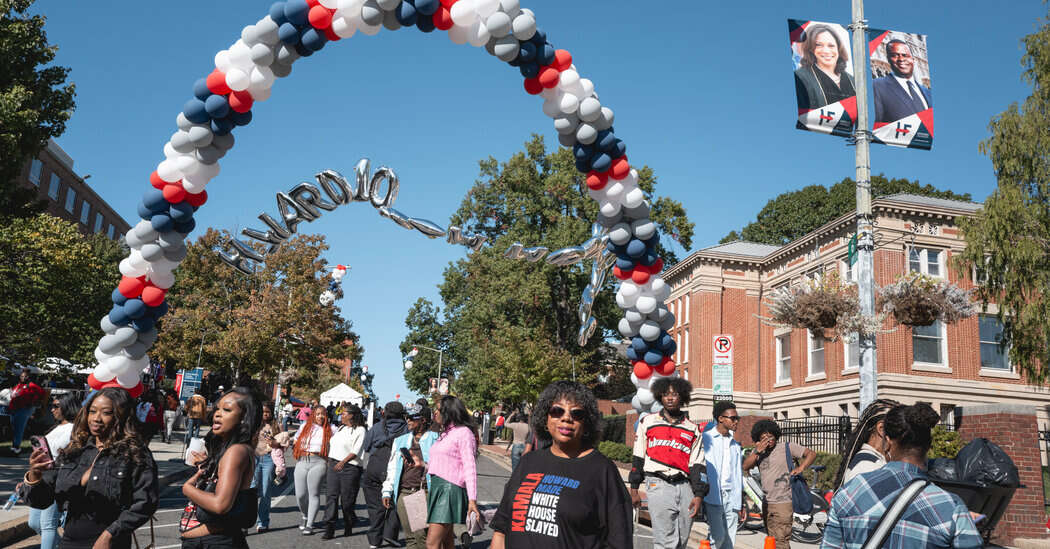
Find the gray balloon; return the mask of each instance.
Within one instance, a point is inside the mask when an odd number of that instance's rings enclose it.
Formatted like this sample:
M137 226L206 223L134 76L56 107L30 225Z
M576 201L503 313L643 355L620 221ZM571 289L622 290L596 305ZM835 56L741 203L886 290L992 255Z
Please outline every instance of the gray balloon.
M361 14L362 20L366 25L375 26L382 23L384 15L376 0L368 0L363 4Z
M579 118L585 122L591 123L597 121L601 116L601 103L594 97L587 97L581 101L578 110Z
M278 30L278 25L268 16L266 16L255 25L256 29L257 39L261 42L269 45L273 45L277 43L279 39Z
M613 126L614 118L613 112L609 107L601 106L601 116L593 124L597 129L602 130L608 129Z
M282 43L276 50L275 62L271 69L276 73L275 66L285 65L290 66L301 56L299 54L294 48Z
M627 320L633 324L637 324L639 325L644 322L645 318L643 314L635 310L626 310L624 316Z
M159 234L151 225L150 221L142 220L132 229L140 241L144 243L155 241L159 235Z
M241 40L247 45L251 46L258 43L258 35L256 29L254 25L248 25L243 28L241 34Z
M157 330L154 328L150 330L139 334L137 340L138 342L142 343L148 347L152 346L155 342L157 340L158 334Z
M234 146L235 140L233 133L228 133L224 135L215 135L211 141L210 145L215 147L223 151L228 151Z
M626 338L632 338L638 335L638 325L634 325L625 318L620 318L618 325L618 329L622 336Z
M135 235L134 231L129 230L125 235L125 241L128 246L132 249L139 249L145 244Z
M186 249L186 246L180 246L164 250L164 257L169 261L181 261L186 258L186 254L190 251Z
M485 22L485 26L491 35L497 37L503 37L508 35L512 30L512 22L509 15L501 11L497 11L489 16Z
M169 142L174 150L180 153L190 153L195 147L188 132L180 130L172 134Z
M530 10L523 9L512 22L512 31L515 38L519 40L530 40L536 32L536 20Z
M435 223L425 219L409 218L408 220L414 228L429 238L435 238L444 237L446 233L445 229Z
M400 5L402 0L377 0L378 7L386 11L393 11Z
M660 335L661 331L660 327L656 322L650 321L645 321L639 328L639 335L646 341L655 341Z
M208 126L196 125L187 130L188 138L195 147L202 147L210 145L213 141L214 135Z
M673 314L669 314L660 324L660 326L663 330L668 331L674 327L675 323L675 319Z
M140 253L142 254L143 258L152 263L164 257L164 250L157 244L152 243L150 244L146 244L141 247Z
M397 19L395 11L384 11L382 23L385 28L389 30L394 31L398 30L402 27L401 23ZM400 3L400 0L397 1Z
M558 137L559 144L566 147L572 147L576 142L576 138L574 133L570 133L568 134L559 134Z
M114 355L120 352L123 347L120 343L120 339L115 334L103 336L99 341L98 346L99 350L108 355Z
M208 145L207 147L196 149L195 154L196 158L203 164L215 164L224 155L225 151L221 150L216 147Z
M590 124L581 123L576 132L576 138L578 142L584 145L593 144L597 137L597 130Z
M100 326L103 332L107 334L113 334L117 332L118 327L110 321L108 314L102 317L100 321Z
M123 326L118 328L114 334L102 337L104 338L111 337L119 345L118 350L131 344L136 341L138 334L131 326ZM117 351L109 352L104 349L102 349L100 344L100 349L109 354L113 354Z
M633 208L623 208L623 212L630 221L649 219L650 214L650 207L647 201L642 203L642 204Z
M268 66L272 64L274 60L274 52L267 44L257 43L251 47L250 53L250 57L253 63L260 66Z
M156 241L159 246L165 250L184 245L183 242L185 235L176 231L170 231L163 233L159 233Z
M617 245L626 245L631 239L631 233L632 235L631 227L625 223L619 223L609 230L609 237L612 242Z
M274 64L270 66L271 71L276 77L281 78L287 77L292 72L292 68L290 64L284 65L278 63L274 63Z
M140 359L146 354L148 347L143 343L136 341L136 342L124 348L123 353L129 357L136 360Z
M647 240L656 234L656 226L650 219L642 219L632 222L631 227L631 231L638 239Z
M599 212L597 221L602 227L611 229L615 225L623 220L623 213L622 211L612 216L607 216Z
M494 56L496 55L495 50L495 45L498 39L498 38L494 36L490 36L488 40L484 46L485 49L490 55Z
M501 61L508 62L512 61L517 58L520 51L520 45L517 39L512 36L504 36L495 40L491 53L498 57Z
M555 130L560 134L574 134L579 125L579 121L575 115L570 115L557 118L554 121Z
M180 112L177 116L176 122L179 129L186 131L188 131L194 124L186 118L184 114Z

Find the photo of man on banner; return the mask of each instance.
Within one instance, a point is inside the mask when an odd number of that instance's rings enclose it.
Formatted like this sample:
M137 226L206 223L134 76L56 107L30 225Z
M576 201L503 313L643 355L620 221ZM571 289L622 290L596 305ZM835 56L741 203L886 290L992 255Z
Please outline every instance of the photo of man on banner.
M933 104L926 36L922 35L877 29L870 29L869 34L869 47L873 84L873 99L875 114L873 126L874 142L912 148L930 149L932 145L933 121Z
M846 29L840 24L788 19L789 34L794 70L798 116L796 128L841 136L851 136L856 119L857 107L850 43Z

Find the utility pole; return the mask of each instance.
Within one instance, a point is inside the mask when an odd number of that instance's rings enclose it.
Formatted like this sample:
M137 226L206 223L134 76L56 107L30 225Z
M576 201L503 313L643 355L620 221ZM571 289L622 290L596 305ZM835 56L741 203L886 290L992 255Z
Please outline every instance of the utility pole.
M874 316L875 305L873 269L873 220L870 172L870 143L871 135L868 130L867 41L867 23L863 14L863 0L852 0L852 18L850 28L852 33L853 69L856 85L857 110L858 116L853 136L855 144L857 224L858 288L861 313L868 317ZM876 359L876 343L875 334L860 334L859 343L860 411L877 398Z

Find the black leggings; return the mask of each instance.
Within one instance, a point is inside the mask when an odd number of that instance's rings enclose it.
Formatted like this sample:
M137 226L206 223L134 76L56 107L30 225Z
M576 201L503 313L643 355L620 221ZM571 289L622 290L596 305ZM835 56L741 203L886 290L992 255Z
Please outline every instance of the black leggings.
M337 461L329 459L326 475L326 498L324 520L327 526L334 528L336 524L340 501L343 512L344 527L348 529L352 527L354 519L356 519L355 505L361 481L362 467L354 465L346 464L341 471L337 472L333 468Z
M223 533L219 534L209 534L199 537L182 539L182 549L249 549L244 535L239 529L236 533L228 534Z

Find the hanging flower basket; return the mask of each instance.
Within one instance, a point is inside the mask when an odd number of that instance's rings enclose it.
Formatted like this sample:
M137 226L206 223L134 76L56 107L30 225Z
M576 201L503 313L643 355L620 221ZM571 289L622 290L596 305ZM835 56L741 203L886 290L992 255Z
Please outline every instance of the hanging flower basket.
M971 298L970 292L946 281L915 272L910 272L898 277L897 281L880 289L879 295L882 311L887 314L892 314L899 324L911 326L928 326L939 320L949 324L976 314L976 307Z
M768 326L802 328L832 340L837 340L844 332L843 327L856 324L855 319L860 313L856 286L842 284L837 274L833 273L826 276L821 281L807 281L805 284L775 289L766 302L770 312L770 317L760 317Z

